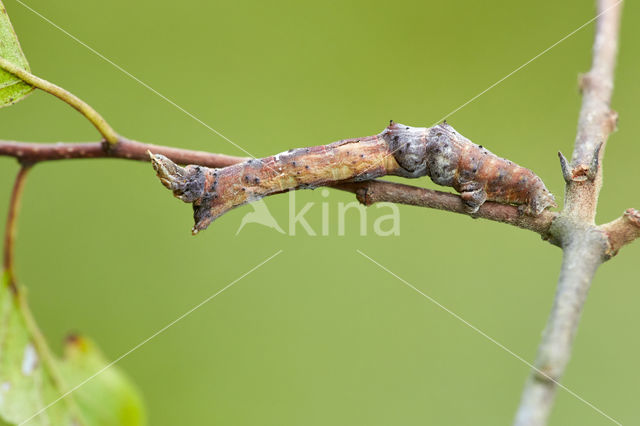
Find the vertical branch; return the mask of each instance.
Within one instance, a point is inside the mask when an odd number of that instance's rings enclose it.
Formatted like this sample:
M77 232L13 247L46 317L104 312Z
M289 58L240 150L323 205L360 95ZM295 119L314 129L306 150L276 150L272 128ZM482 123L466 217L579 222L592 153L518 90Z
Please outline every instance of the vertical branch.
M580 86L583 96L572 160L572 169L567 183L565 211L572 219L590 224L594 223L599 192L602 185L602 162L608 136L615 129L617 122L617 113L609 108L613 91L614 73L618 48L618 36L622 4L622 0L598 0L598 15L594 44L592 66L590 71L580 77Z
M17 230L17 222L21 199L27 174L32 165L23 165L19 171L16 177L10 200L5 232L4 245L3 267L7 283L13 292L17 294L17 288L14 263L15 241Z
M562 238L563 257L561 270L554 302L538 351L533 370L525 386L514 424L518 426L545 426L553 406L557 388L571 356L571 350L583 307L594 275L597 269L604 259L604 253L607 249L606 241L598 230L585 228L580 230L560 216L552 226L552 231L555 235L564 234ZM588 402L586 403L606 417L610 417Z
M566 181L565 204L564 210L551 226L550 232L555 240L560 241L563 251L563 258L556 296L538 351L534 370L526 384L514 424L518 426L546 426L560 380L570 359L573 342L590 285L598 267L606 259L610 249L606 233L594 226L598 196L602 183L602 163L606 141L609 135L615 128L617 116L610 108L614 74L622 0L599 0L597 25L593 50L593 60L591 70L580 78L583 97L571 166L560 153L562 169ZM586 403L614 423L619 423L591 404Z

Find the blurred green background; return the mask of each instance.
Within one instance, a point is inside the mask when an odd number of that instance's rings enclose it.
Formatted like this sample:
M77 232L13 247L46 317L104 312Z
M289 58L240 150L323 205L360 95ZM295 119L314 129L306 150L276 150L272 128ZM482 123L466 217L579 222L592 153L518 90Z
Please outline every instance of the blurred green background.
M330 235L311 237L299 226L294 237L251 223L235 236L248 205L230 212L197 237L190 236L191 208L175 199L159 183L148 164L118 160L79 160L38 165L26 184L17 248L17 270L39 323L56 352L68 331L78 331L93 337L110 359L117 357L282 248L283 253L118 363L142 389L152 425L199 424L240 425L494 425L511 423L529 368L355 252L359 249L528 360L532 360L552 302L562 253L531 232L438 211L400 206L400 236L383 238L372 233L373 221L388 210L368 209L368 236L359 236L359 215L349 212L346 236L337 236L337 204L354 198L342 192L300 191L295 195L298 206L315 202L305 218L320 232L324 203L329 212ZM255 155L264 156L290 149L380 132L389 120L427 127L596 15L593 1L471 1L248 2L87 0L58 2L29 0L28 4ZM589 69L594 25L590 25L447 119L468 138L537 172L560 200L564 189L555 151L571 152L580 102L576 75ZM239 150L12 0L4 2L34 72L72 91L97 108L121 134L147 142L239 155ZM640 244L634 244L600 269L593 284L564 384L623 424L640 424L636 398L640 391L638 322ZM624 9L620 55L613 106L620 114L619 130L609 141L598 221L609 221L640 202L638 188L640 67L640 7L631 1ZM28 141L97 141L96 132L80 115L48 94L37 93L17 105L0 111L0 138ZM551 425L605 425L609 421L564 391L559 391ZM4 222L16 161L0 157L0 217ZM289 198L284 194L265 200L276 220L286 229ZM422 178L410 183L436 187Z

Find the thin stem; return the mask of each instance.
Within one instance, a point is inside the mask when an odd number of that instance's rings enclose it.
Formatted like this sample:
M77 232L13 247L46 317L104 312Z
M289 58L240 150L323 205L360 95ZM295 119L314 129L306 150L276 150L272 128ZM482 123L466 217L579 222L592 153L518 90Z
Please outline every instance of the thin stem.
M629 207L621 217L613 221L599 227L607 236L609 243L609 247L607 253L607 257L615 256L622 247L632 242L640 237L640 211Z
M21 199L27 175L32 165L23 165L20 169L16 177L10 200L5 232L4 243L4 248L3 267L7 282L11 290L15 293L18 292L14 261L15 255L15 242L17 231L17 223L19 212Z
M0 156L11 156L22 162L38 162L71 159L110 158L116 158L128 160L149 161L148 151L164 155L179 164L197 164L209 167L224 167L248 160L248 158L212 153L144 143L123 138L115 145L106 150L103 143L99 142L69 143L40 143L5 141L0 141Z
M355 193L360 202L368 206L378 202L389 202L437 209L508 224L533 231L541 235L546 240L551 238L549 230L558 213L546 210L537 216L532 216L521 214L516 206L488 201L484 203L476 213L470 215L459 195L402 184L378 180L369 181L339 184L334 186L335 188Z
M57 97L77 110L91 122L109 144L114 145L120 140L119 136L101 115L88 104L70 92L52 83L34 75L19 67L2 57L0 57L0 67L31 85Z

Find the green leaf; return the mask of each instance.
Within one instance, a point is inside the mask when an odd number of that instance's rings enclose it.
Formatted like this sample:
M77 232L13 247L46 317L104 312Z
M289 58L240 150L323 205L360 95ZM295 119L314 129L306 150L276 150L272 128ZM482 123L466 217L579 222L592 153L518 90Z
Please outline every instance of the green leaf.
M21 300L8 285L8 278L6 274L0 285L0 423L18 424L28 419L54 401L104 368L108 363L94 344L86 338L76 337L67 339L65 346L65 357L61 360L55 358L33 333L29 315L25 313ZM137 426L146 424L144 409L138 392L123 373L114 365L100 373L29 421L28 426L46 425L125 426Z
M21 48L16 34L9 19L8 15L4 6L0 0L0 56L29 72L30 70L27 60ZM33 91L33 87L12 74L0 69L0 107L11 105L21 100Z
M94 343L89 339L78 336L70 336L67 340L65 350L65 359L61 365L62 374L69 383L81 383L98 372L103 371L74 391L74 397L81 411L89 425L111 425L134 426L145 424L145 415L141 399L137 390L127 378L117 367L113 366L104 369L108 362Z

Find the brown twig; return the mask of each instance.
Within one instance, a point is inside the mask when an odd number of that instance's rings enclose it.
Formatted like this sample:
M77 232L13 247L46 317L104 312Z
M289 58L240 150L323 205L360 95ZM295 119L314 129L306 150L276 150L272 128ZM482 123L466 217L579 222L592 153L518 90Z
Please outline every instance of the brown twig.
M378 180L342 184L334 186L339 189L355 193L359 201L367 206L379 202L389 202L431 208L462 214L469 215L460 196L450 193L438 191L402 184ZM531 216L520 213L517 207L510 205L488 201L483 204L476 213L470 216L509 224L538 233L545 239L550 239L549 229L553 221L559 214L545 209L539 216Z
M24 164L20 169L16 177L13 188L10 200L5 231L4 244L3 268L7 284L15 294L18 290L14 264L15 252L15 242L17 231L17 224L19 209L27 174L31 167L29 164Z
M607 257L615 256L623 246L632 242L636 239L640 238L640 211L630 208L619 218L609 223L600 226L601 230L606 233L608 239L609 245L607 252Z
M583 98L574 150L571 165L560 155L563 174L567 183L564 209L551 226L550 232L563 248L563 260L555 300L539 347L534 370L525 387L515 421L516 426L541 426L546 424L554 402L556 390L570 358L573 341L591 282L599 265L608 258L609 252L628 239L628 225L618 222L607 227L609 234L594 225L598 197L602 182L602 162L607 138L615 128L617 116L610 108L621 10L621 0L599 0L597 25L593 50L592 69L580 79ZM613 418L598 410L604 416L617 423Z
M0 141L0 156L7 156L14 157L20 161L34 163L45 161L72 159L105 158L116 158L143 161L149 161L148 151L162 154L179 164L197 164L209 167L224 167L247 160L247 158L177 148L144 143L121 138L115 146L109 146L102 142L66 143L38 143L7 141Z

